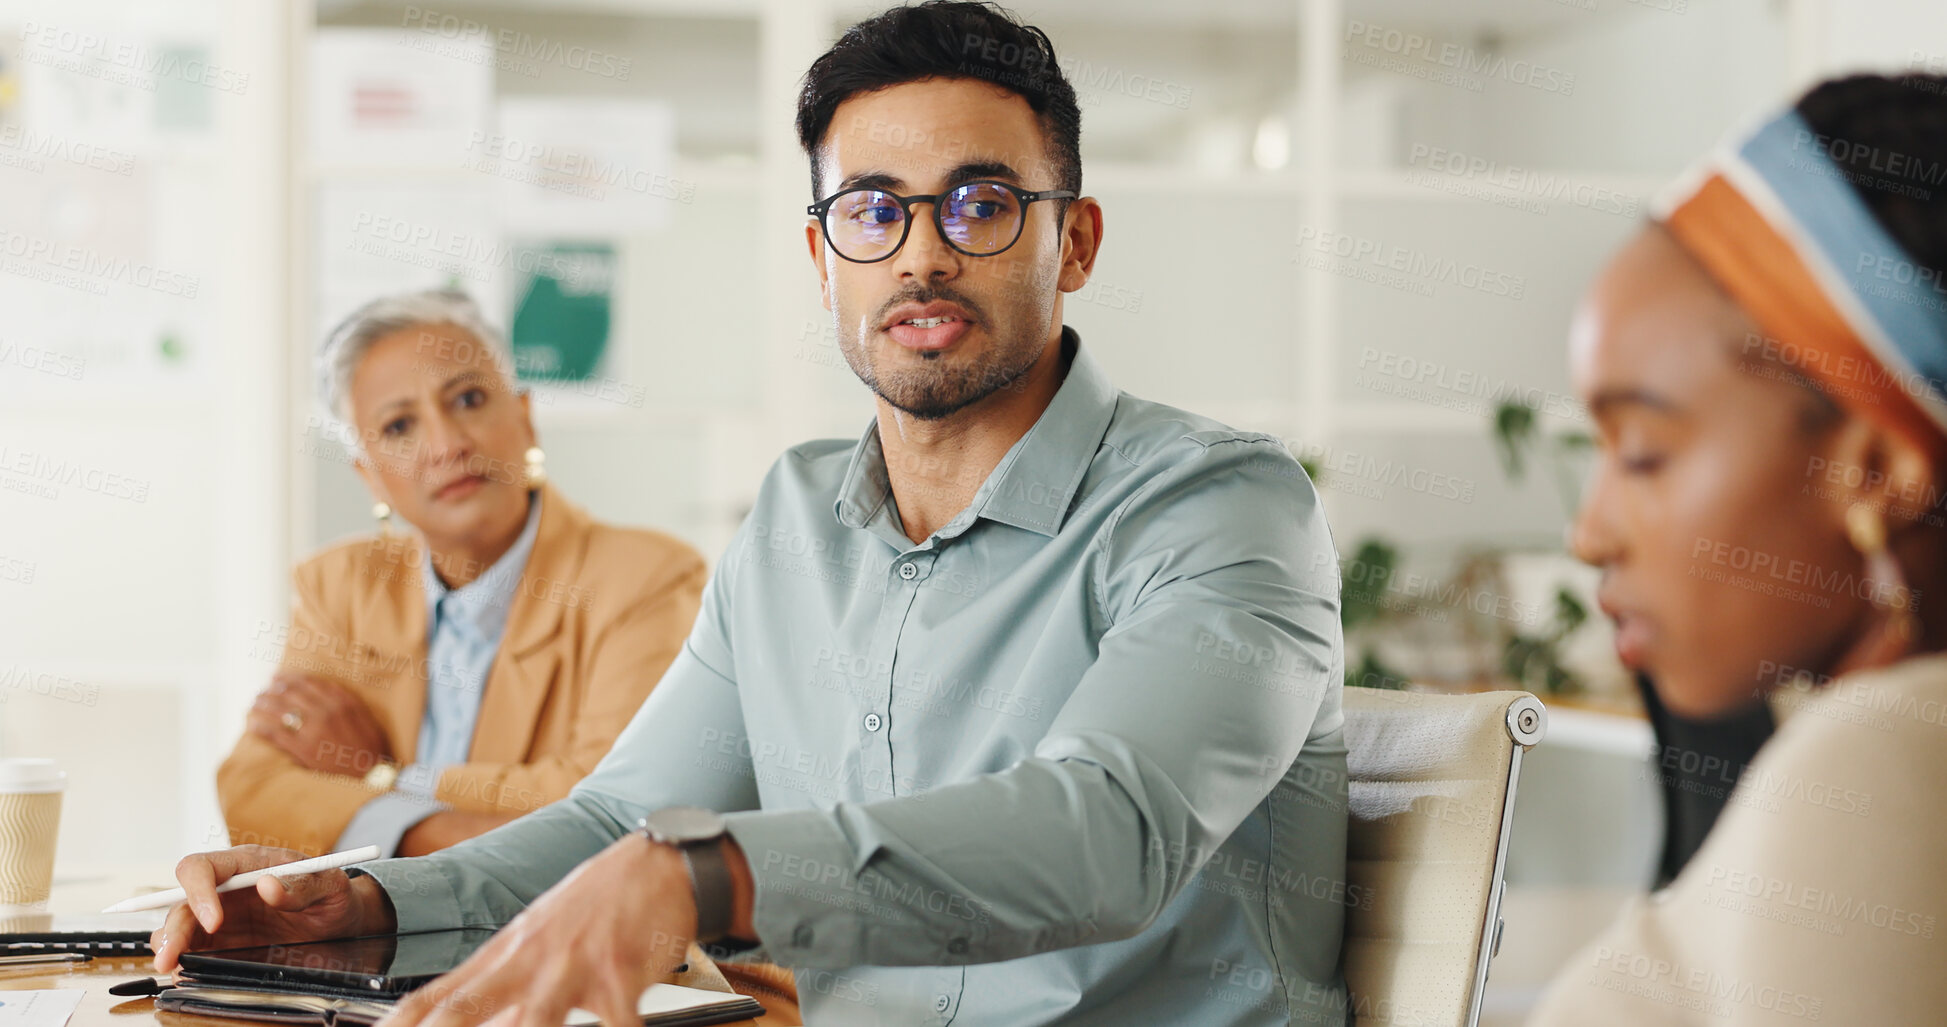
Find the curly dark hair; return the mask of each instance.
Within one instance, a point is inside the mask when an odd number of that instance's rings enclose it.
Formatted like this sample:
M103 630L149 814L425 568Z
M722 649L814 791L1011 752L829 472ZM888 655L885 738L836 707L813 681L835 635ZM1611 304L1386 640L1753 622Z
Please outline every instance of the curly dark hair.
M838 105L856 95L927 78L969 78L987 81L1022 96L1040 121L1055 183L1033 185L1081 192L1080 134L1082 117L1075 91L1059 67L1052 41L1041 29L1023 24L1010 12L994 4L956 0L928 0L920 5L895 7L853 26L807 70L798 100L796 124L801 145L810 158L813 199L822 194L818 154Z
M1829 151L1873 216L1920 267L1947 272L1947 76L1908 74L1896 76L1858 75L1826 81L1812 88L1796 103L1796 110L1814 132L1838 144ZM1866 166L1891 156L1901 162L1902 172L1875 174Z

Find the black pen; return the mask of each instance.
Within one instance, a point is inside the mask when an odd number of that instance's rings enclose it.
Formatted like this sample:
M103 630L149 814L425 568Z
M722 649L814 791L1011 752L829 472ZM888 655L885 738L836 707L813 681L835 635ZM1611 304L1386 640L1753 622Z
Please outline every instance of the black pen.
M130 997L153 996L176 987L169 978L145 977L111 986L108 990L109 994L120 997Z

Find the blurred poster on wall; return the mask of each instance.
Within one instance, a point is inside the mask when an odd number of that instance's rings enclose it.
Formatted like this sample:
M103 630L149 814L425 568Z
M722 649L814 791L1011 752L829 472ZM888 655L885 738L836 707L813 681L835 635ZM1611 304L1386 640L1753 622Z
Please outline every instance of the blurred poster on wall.
M582 98L508 97L500 101L497 130L474 141L466 150L465 165L499 179L503 216L510 230L551 236L599 239L660 228L669 221L671 204L689 201L690 185L674 176L675 116L669 105L660 101Z
M91 21L50 24L24 19L16 32L10 32L20 121L25 131L147 154L155 147L154 104L158 77L109 59L109 55L155 53L150 39L115 31L111 25Z
M157 78L154 99L154 121L157 131L167 133L207 132L212 128L218 91L207 87L196 79L179 76L165 76ZM212 67L209 47L200 43L177 42L158 47L162 62L169 66L196 67Z
M184 82L192 60L198 69L212 69L207 47L193 42L167 45L113 28L24 21L14 30L0 30L0 395L54 395L65 399L103 399L151 390L149 393L197 403L194 390L207 368L205 306L199 302L210 273L204 254L190 242L199 236L165 231L159 213L194 209L211 179L191 149L164 156L156 145L163 132L177 127L156 124L156 95ZM169 393L152 392L161 382L174 387Z
M486 40L432 36L409 29L326 28L317 32L312 51L312 159L323 167L453 168L474 141L486 135L492 124L494 50Z
M6 24L0 22L0 131L18 122L20 68L19 63L19 33Z
M536 257L517 272L513 308L508 320L511 345L519 379L534 386L541 403L608 407L642 405L628 394L615 335L614 284L617 278L617 251L610 242L542 241L514 244L517 249Z

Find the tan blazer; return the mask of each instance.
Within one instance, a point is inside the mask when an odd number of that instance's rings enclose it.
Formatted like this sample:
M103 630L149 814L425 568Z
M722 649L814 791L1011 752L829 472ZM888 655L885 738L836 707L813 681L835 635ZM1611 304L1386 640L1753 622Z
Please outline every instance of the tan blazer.
M1530 1022L1531 1027L1634 1027L1645 1024L1712 1025L1913 1025L1947 1023L1947 755L1947 656L1929 656L1833 683L1801 700L1744 773L1705 844L1665 890L1632 902L1613 925L1563 967Z
M597 764L680 650L697 612L707 569L698 554L682 541L656 532L599 524L554 489L544 486L541 522L489 674L467 763L447 768L437 782L436 799L458 810L524 813L561 798ZM422 580L423 549L416 536L379 536L342 543L304 562L294 571L294 608L279 667L345 682L373 710L400 764L413 760L427 689L427 612ZM370 758L361 758L343 774L305 770L274 746L247 731L218 771L217 789L234 844L268 844L315 853L328 851L360 807L376 795L361 782Z

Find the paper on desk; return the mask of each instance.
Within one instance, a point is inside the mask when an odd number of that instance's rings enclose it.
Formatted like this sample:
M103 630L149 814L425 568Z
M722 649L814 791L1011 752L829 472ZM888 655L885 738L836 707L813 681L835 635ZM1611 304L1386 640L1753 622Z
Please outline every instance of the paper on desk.
M76 1008L85 992L79 989L0 991L0 1027L64 1027Z
M708 991L667 983L658 983L646 989L638 999L637 1013L653 1024L655 1017L695 1010L724 1003L740 1003L745 997L734 993ZM596 1014L576 1007L567 1014L564 1021L567 1027L590 1027L601 1022Z

